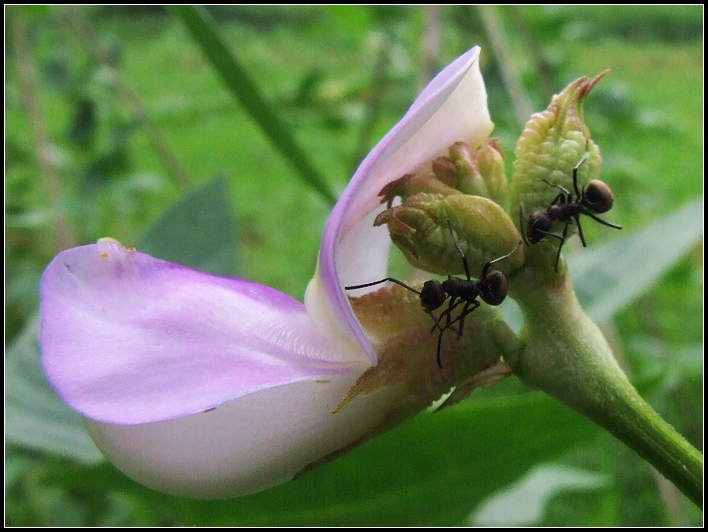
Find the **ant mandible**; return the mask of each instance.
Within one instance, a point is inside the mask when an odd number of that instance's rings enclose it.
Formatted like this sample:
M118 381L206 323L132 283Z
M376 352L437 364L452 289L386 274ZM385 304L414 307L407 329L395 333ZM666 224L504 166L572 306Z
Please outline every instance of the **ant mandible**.
M437 346L437 364L442 370L441 353L441 344L443 333L450 328L457 333L458 338L462 336L466 317L482 304L476 298L481 298L485 303L495 306L500 305L506 297L508 292L508 281L505 275L501 271L489 269L491 265L509 257L517 250L521 242L508 254L489 261L485 264L479 277L475 282L471 277L467 260L454 234L450 220L446 221L455 246L461 257L467 279L450 276L445 281L429 280L425 282L421 291L415 289L397 279L388 277L379 281L364 284L344 287L347 291L376 285L389 281L397 284L419 295L423 310L434 320L434 325L431 329L431 333L436 329L440 331ZM449 299L448 307L437 317L432 313L445 303ZM452 319L452 312L462 304L462 310L456 318ZM453 328L454 323L459 323L458 328ZM441 324L444 318L445 324Z
M584 214L603 225L622 230L621 226L604 221L596 216L610 210L613 206L614 196L609 186L600 180L591 180L581 193L578 188L577 179L578 168L589 158L587 152L573 169L573 183L576 199L568 190L561 186L542 179L545 183L562 191L553 200L546 211L540 210L534 212L531 216L527 218L523 202L520 205L520 228L524 241L527 245L536 243L548 236L557 238L560 242L555 263L555 271L558 272L558 267L561 251L566 239L569 226L575 221L583 247L586 245L579 216ZM565 223L562 235L551 231L554 222ZM524 219L527 223L527 230L524 234L523 225Z

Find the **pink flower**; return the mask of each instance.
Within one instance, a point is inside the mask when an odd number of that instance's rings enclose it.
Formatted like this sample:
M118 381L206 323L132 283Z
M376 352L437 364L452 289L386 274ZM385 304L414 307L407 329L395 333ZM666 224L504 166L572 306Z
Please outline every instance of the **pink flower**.
M457 140L479 145L492 132L479 65L477 46L451 63L426 87L400 122L381 140L362 163L329 216L325 226L316 274L310 283L303 304L271 288L244 280L207 274L150 257L109 240L63 251L49 264L41 279L41 319L40 340L43 364L49 380L63 401L87 418L89 431L103 453L128 475L156 490L193 497L226 497L251 494L291 479L300 471L324 457L360 442L377 430L399 397L389 389L357 398L336 413L332 413L360 375L377 362L375 350L353 312L343 286L386 277L390 240L386 228L373 228L373 219L382 209L378 195L383 186L402 175L426 169Z

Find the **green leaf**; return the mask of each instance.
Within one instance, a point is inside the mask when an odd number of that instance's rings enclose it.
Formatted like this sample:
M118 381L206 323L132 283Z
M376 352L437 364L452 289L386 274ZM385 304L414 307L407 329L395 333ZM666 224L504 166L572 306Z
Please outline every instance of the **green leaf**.
M103 458L86 431L82 417L67 407L57 396L47 381L40 363L37 340L39 319L36 315L7 350L5 368L5 437L7 442L39 450L47 450L86 463L93 463Z
M137 246L138 250L161 259L177 263L214 274L238 276L240 272L237 249L237 230L231 207L228 201L230 194L224 178L217 177L200 189L190 192L168 210L146 233Z
M701 240L703 229L703 199L699 198L668 215L658 219L627 237L615 239L605 245L588 247L568 258L569 267L578 298L582 306L593 320L600 322L608 319L616 312L633 301L645 290L652 285L673 265Z
M253 81L248 73L222 39L212 19L204 7L182 6L171 6L172 12L178 16L201 47L203 52L232 93L261 128L269 139L296 171L302 180L314 189L330 204L334 204L336 199L323 176L315 168L282 118L277 115L273 104L269 103Z

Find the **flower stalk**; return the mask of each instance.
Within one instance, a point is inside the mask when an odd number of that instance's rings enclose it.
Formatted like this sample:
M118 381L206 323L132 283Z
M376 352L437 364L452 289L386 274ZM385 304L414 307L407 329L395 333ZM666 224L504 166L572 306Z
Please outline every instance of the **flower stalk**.
M582 239L581 216L616 228L577 206L590 188L585 187L600 174L601 157L598 146L592 141L583 117L583 104L592 88L606 75L606 70L593 78L579 78L554 97L547 109L531 117L516 147L515 173L511 185L512 209L520 208L519 229L528 237L524 265L510 275L510 294L520 306L524 319L521 337L524 347L504 359L524 382L548 393L599 424L638 453L678 487L698 506L702 507L703 456L657 414L639 395L617 363L610 347L599 329L579 305L564 261L558 263L559 247L577 229ZM524 221L524 204L529 213L552 224L531 236L532 226ZM612 207L611 192L602 182L596 181L610 193L608 203L602 209L592 202L596 212L604 212Z
M510 294L520 306L524 317L522 336L523 348L505 359L519 378L528 384L538 388L555 397L603 427L635 451L672 482L698 506L702 508L703 462L702 455L656 413L653 409L638 393L618 365L607 342L599 329L581 308L575 295L569 275L548 275L548 264L529 262L512 277Z

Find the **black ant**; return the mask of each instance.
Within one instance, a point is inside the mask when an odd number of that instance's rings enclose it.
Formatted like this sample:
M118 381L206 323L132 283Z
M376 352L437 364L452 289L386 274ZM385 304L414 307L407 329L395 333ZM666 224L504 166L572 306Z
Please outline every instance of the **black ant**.
M555 271L558 272L558 266L562 247L565 242L569 226L575 221L583 247L586 245L579 217L583 214L606 226L622 230L621 226L604 221L595 215L607 212L613 207L614 196L609 186L600 180L591 180L581 193L578 188L577 179L578 168L588 159L588 152L583 157L573 169L573 183L576 199L566 188L543 179L545 183L562 191L553 200L546 211L538 210L527 218L523 202L520 205L520 228L524 241L527 245L536 243L548 236L559 239L560 243L555 263ZM554 222L565 223L562 235L551 231ZM524 234L523 225L525 219L527 223L527 230Z
M508 292L508 280L502 272L497 270L489 270L491 265L509 257L517 250L521 242L508 254L489 261L484 266L478 280L472 280L466 256L459 245L453 231L451 223L448 219L447 224L455 246L461 257L467 279L450 276L445 281L429 280L425 282L421 291L416 290L399 280L389 277L375 282L345 287L345 291L368 287L389 281L397 284L419 295L422 307L426 313L430 315L435 323L430 332L436 329L440 331L437 346L437 364L442 370L441 353L441 344L443 333L450 328L457 333L458 339L463 334L465 318L482 304L476 298L481 298L485 303L495 306L500 305L506 297ZM432 312L442 306L449 297L448 307L437 318ZM461 312L455 319L451 319L453 311L462 304L464 305ZM459 322L458 328L453 328L454 324ZM445 318L445 325L440 324Z

